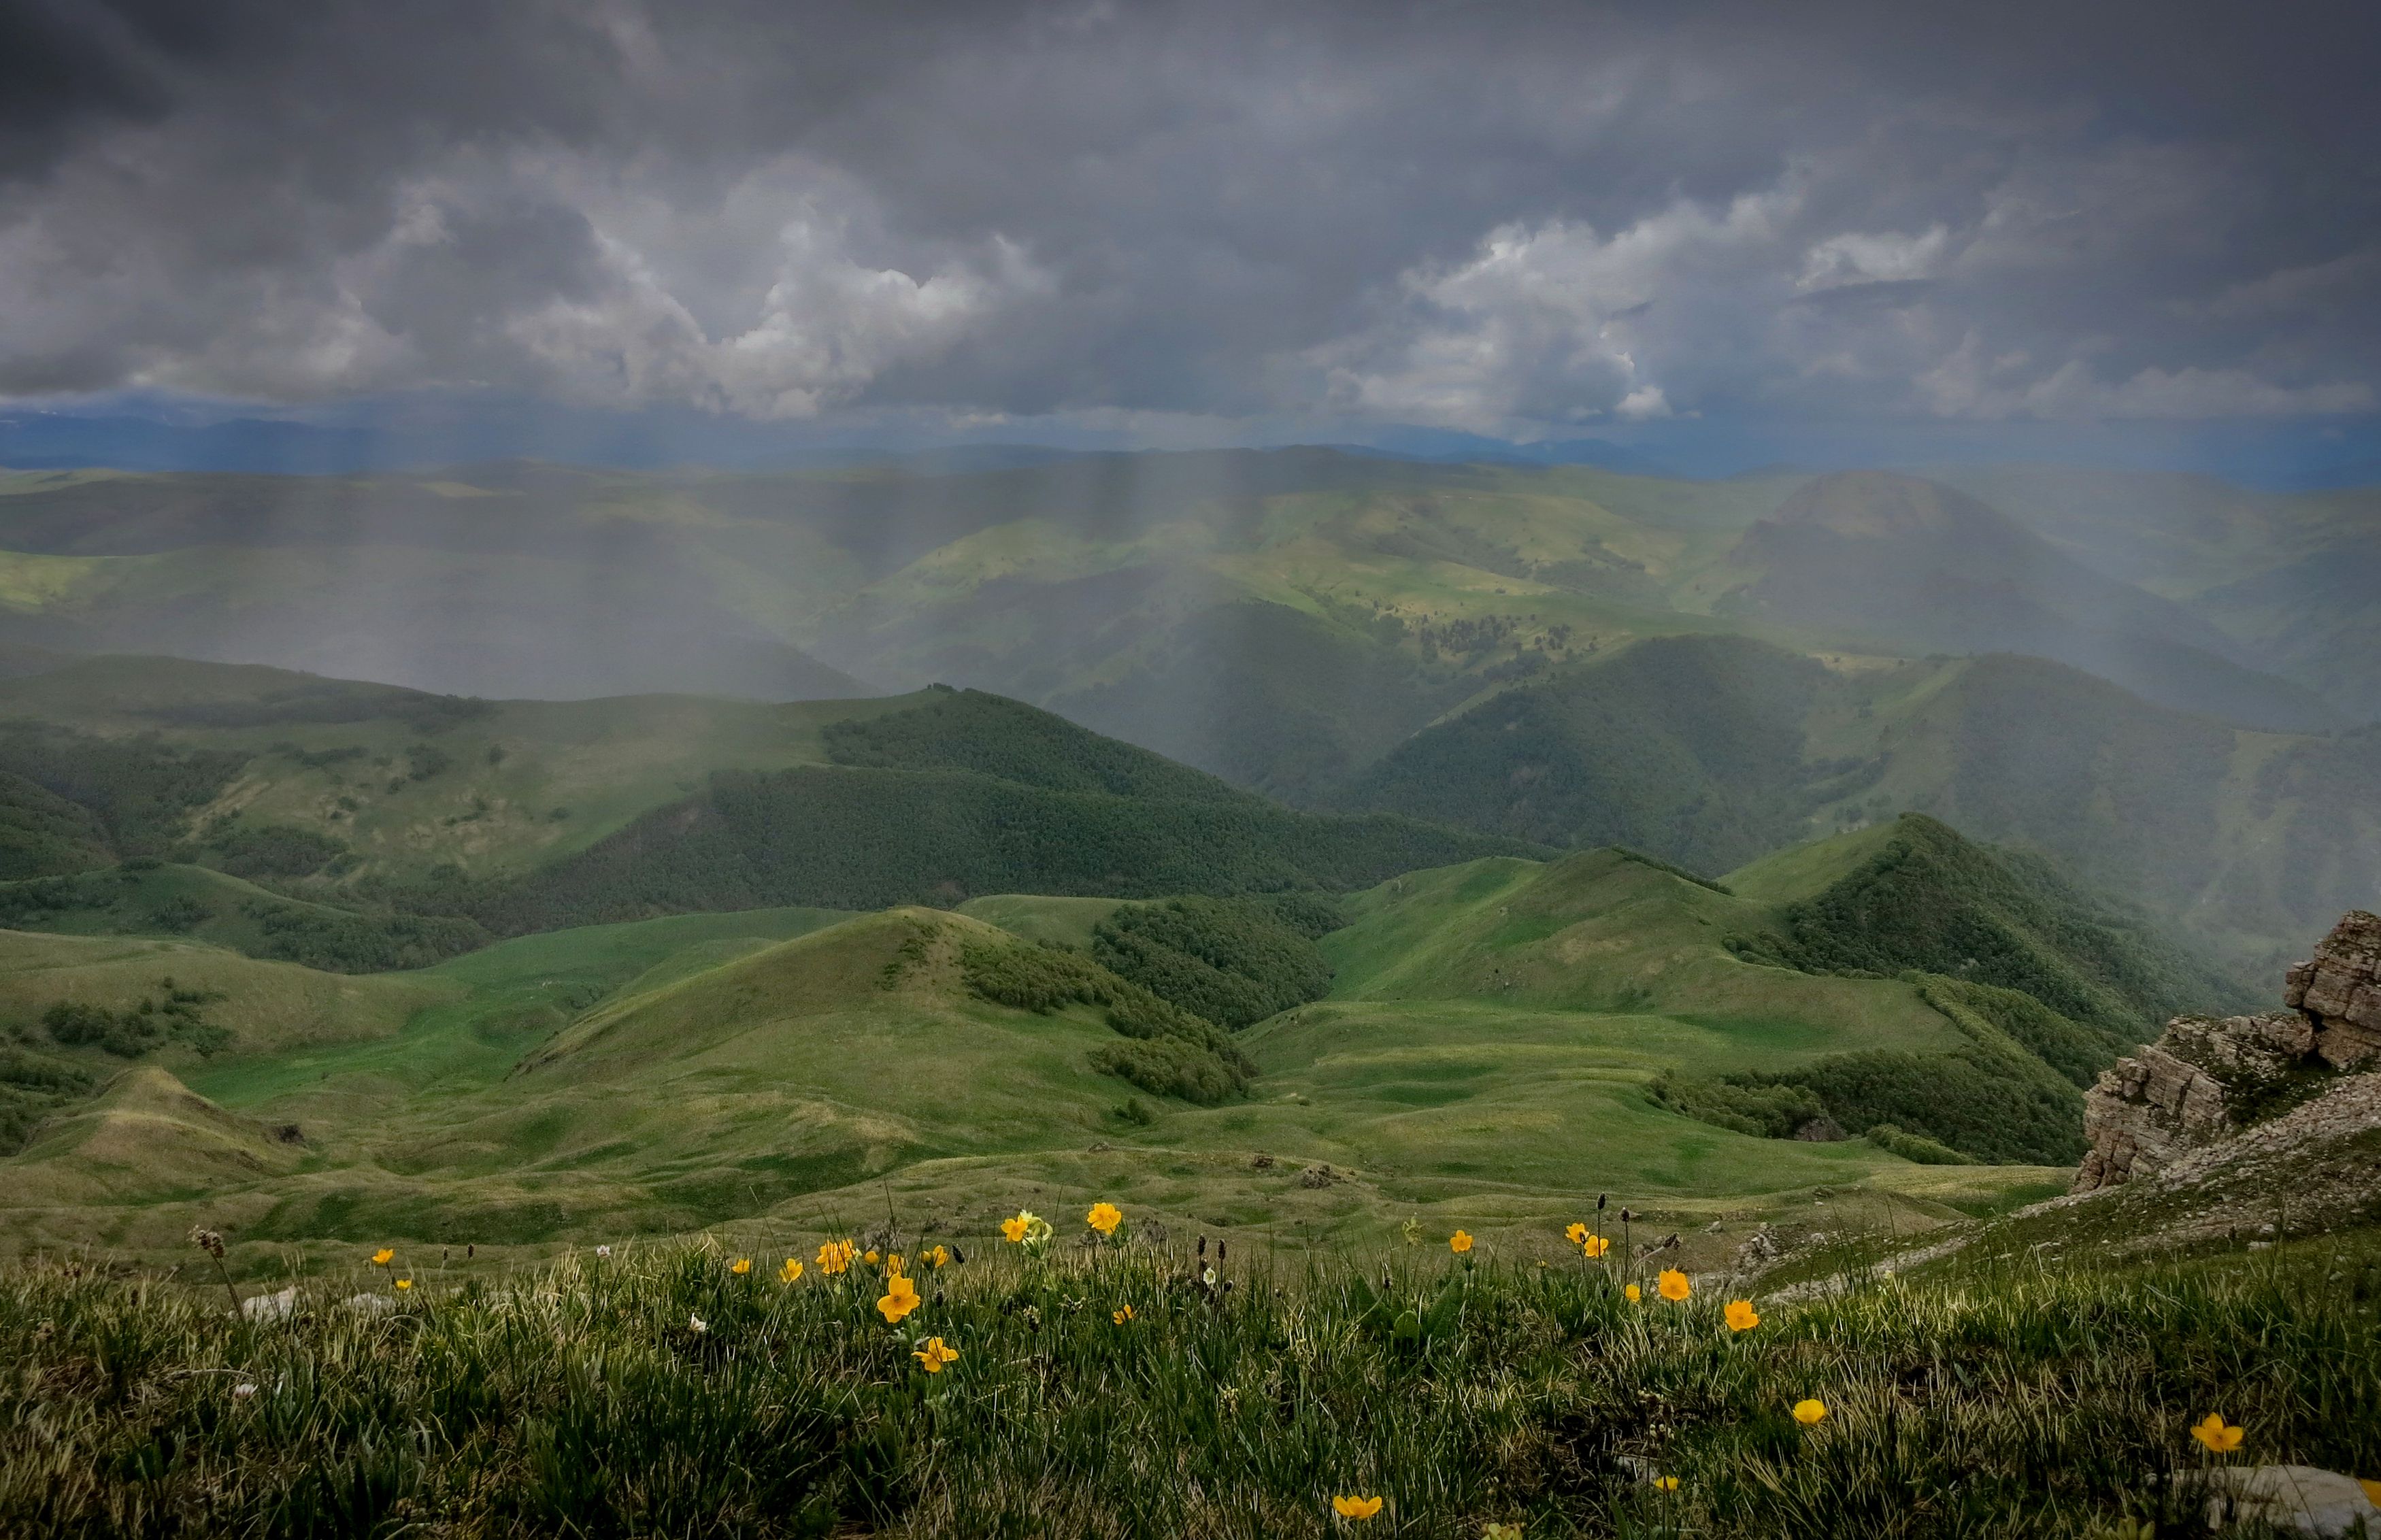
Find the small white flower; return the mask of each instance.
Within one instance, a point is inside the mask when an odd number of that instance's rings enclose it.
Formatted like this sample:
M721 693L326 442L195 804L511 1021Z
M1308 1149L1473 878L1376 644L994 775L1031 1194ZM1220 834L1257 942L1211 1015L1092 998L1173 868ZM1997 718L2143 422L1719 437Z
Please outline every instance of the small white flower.
M234 1387L232 1393L236 1399L248 1399L256 1393L258 1387L252 1382L243 1382Z
M612 1248L607 1244L602 1244L595 1247L595 1253L598 1258L609 1258L612 1253Z
M690 1314L690 1328L695 1335L701 1335L707 1332L707 1324L700 1316Z
M1211 1266L1204 1270L1202 1280L1207 1285L1211 1287L1215 1285L1217 1279L1216 1271Z

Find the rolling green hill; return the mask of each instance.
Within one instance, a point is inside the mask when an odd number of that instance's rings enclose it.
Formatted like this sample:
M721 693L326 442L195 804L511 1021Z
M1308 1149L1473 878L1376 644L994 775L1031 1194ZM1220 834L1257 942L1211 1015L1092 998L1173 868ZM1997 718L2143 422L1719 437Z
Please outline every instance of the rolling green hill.
M421 965L506 935L677 912L802 905L860 910L1020 889L1124 897L1363 886L1397 870L1525 844L1378 814L1353 818L1292 812L1209 776L1010 701L946 688L884 701L775 705L686 696L577 703L486 702L238 666L103 657L0 683L0 767L15 766L54 826L84 829L86 845L44 844L52 867L133 853L124 865L0 885L0 914L23 926L81 933L190 934L249 952L351 972Z
M1547 959L1545 981L1484 996L1450 952L1422 989L1362 962L1390 923L1451 935L1462 927L1380 888L1351 902L1355 922L1320 942L1342 972L1332 997L1295 1006L1224 1042L1076 951L1050 950L965 916L912 909L849 919L813 910L692 915L526 936L389 981L428 996L393 1033L172 1061L199 1108L160 1150L196 1146L229 1127L303 1130L298 1159L188 1189L169 1166L98 1160L68 1129L99 1077L53 1096L51 1123L9 1171L8 1228L25 1243L165 1244L195 1222L226 1228L241 1244L349 1242L368 1236L498 1246L667 1232L761 1215L897 1202L937 1209L1030 1189L1092 1163L1117 1200L1197 1223L1374 1227L1462 1192L1533 1208L1595 1183L1693 1203L1851 1183L1973 1200L2045 1179L2030 1169L1938 1175L1867 1142L1783 1144L1656 1106L1646 1088L1662 1070L1717 1061L1790 1068L1866 1042L1953 1045L1960 1032L1897 984L1754 969L1711 943L1675 965L1662 959L1716 915L1756 922L1764 911L1637 859L1587 855L1551 868L1504 858L1457 869L1453 886L1543 882L1551 907L1603 906L1602 933L1584 965ZM1092 917L1067 901L1010 896L978 908L1090 925L1093 948L1138 938L1267 977L1241 911L1133 903ZM1781 1011L1732 976L1792 979L1808 998ZM157 945L29 936L43 946ZM1423 872L1407 883L1435 893L1450 875ZM97 1049L48 1055L106 1068ZM1212 1051L1222 1082L1190 1067Z
M1485 862L1411 874L1347 900L1353 923L1321 942L1336 971L1330 1006L1297 1012L1304 1029L1362 1040L1340 1023L1383 1012L1407 1021L1407 1033L1445 1032L1460 1021L1471 1057L1498 1057L1511 1040L1612 1055L1609 1069L1646 1068L1642 1043L1664 1043L1654 1093L1663 1104L1740 1131L1784 1138L1824 1118L1856 1135L1884 1123L1977 1158L2058 1163L2081 1151L2081 1087L2174 1011L2243 1006L2248 991L2180 955L2140 922L2099 907L2023 856L1979 848L1934 821L1913 817L1769 857L1715 886L1626 851L1591 851L1551 863ZM1679 1033L1691 1031L1701 1046L1685 1053ZM1432 1077L1414 1069L1416 1094Z
M1351 789L1344 805L1381 807L1558 845L1628 844L1711 873L1823 833L1885 823L1902 811L1924 812L1972 837L2033 850L2097 890L2121 896L2210 947L2223 969L2264 974L2288 963L2339 911L2381 898L2375 735L2257 734L2157 706L2082 672L2039 659L2004 655L1896 663L1831 655L1817 661L1736 638L1652 640L1505 691L1416 735Z

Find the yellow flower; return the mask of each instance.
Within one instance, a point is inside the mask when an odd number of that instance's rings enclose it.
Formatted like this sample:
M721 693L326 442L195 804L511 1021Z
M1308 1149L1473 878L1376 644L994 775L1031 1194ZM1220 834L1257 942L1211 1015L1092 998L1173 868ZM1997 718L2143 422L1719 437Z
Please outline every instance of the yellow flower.
M1590 1259L1601 1258L1608 1251L1610 1243L1607 1238L1590 1233L1581 1242L1585 1256Z
M956 1360L959 1355L957 1351L946 1345L943 1338L938 1336L929 1338L922 1349L913 1351L913 1356L920 1361L925 1372L930 1374L940 1373L945 1365Z
M1625 1299L1631 1302L1639 1302L1642 1298L1642 1290L1638 1285L1631 1283L1625 1286L1623 1292Z
M888 1279L886 1294L876 1301L876 1306L889 1324L897 1324L919 1306L921 1302L913 1283L906 1276L896 1274Z
M1483 1530L1482 1540L1522 1540L1523 1533L1520 1525L1489 1522Z
M932 1252L925 1254L934 1267L940 1268L949 1264L950 1253L946 1246L937 1244Z
M1663 1269L1657 1277L1658 1290L1664 1298L1674 1302L1685 1301L1691 1294L1691 1285L1686 1275L1676 1269Z
M1090 1227L1104 1237L1111 1236L1123 1218L1121 1212L1112 1204L1101 1202L1092 1206L1085 1217Z
M1653 1479L1652 1485L1658 1490L1666 1492L1676 1492L1679 1485L1679 1479L1674 1475L1662 1475Z
M1379 1497L1335 1496L1332 1500L1335 1511L1344 1519L1360 1522L1369 1520L1377 1515L1381 1509L1384 1499Z
M1757 1326L1761 1319L1749 1300L1738 1300L1729 1302L1725 1309L1725 1320L1733 1332L1742 1332Z
M891 1253L885 1259L888 1274L899 1276L906 1271L904 1257L897 1253Z
M862 1260L872 1265L877 1265L880 1260L879 1253L872 1249L865 1253Z
M2191 1435L2214 1454L2229 1454L2239 1449L2244 1435L2244 1428L2227 1424L2220 1414L2211 1412L2204 1421L2191 1427Z
M1795 1420L1806 1426L1816 1425L1827 1413L1827 1409L1822 1401L1816 1399L1806 1399L1795 1404L1791 1412Z
M1588 1238L1589 1234L1587 1227L1581 1222L1574 1221L1567 1228L1565 1234L1569 1242L1575 1245L1582 1244Z
M750 1257L739 1257L730 1265L729 1270L733 1275L741 1276L749 1274L752 1265Z
M1459 1228L1449 1240L1448 1243L1452 1253L1462 1254L1470 1252L1473 1245L1473 1238L1465 1230Z
M1132 1307L1128 1304L1113 1312L1114 1323L1120 1326L1133 1319L1135 1314Z
M783 1283L790 1284L801 1277L805 1266L799 1260L789 1257L785 1260L778 1276Z
M374 1265L385 1266L389 1265L395 1254L392 1249L385 1247L373 1253L369 1261Z
M401 1278L396 1281L395 1287L400 1290L409 1289L412 1286L412 1280L409 1278Z
M815 1260L822 1272L831 1276L839 1275L847 1270L856 1253L856 1246L849 1240L823 1241Z

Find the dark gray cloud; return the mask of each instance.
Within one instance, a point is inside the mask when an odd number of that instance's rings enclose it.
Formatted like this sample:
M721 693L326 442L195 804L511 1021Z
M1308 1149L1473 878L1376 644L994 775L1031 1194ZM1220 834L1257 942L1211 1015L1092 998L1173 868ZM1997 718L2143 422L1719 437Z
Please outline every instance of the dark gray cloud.
M2381 380L2381 111L2365 78L2381 50L2372 6L1757 5L1350 4L783 5L744 0L437 0L410 5L0 1L0 394L150 388L303 401L421 386L495 387L599 405L700 407L763 419L927 409L960 422L1044 413L1126 426L1193 418L1400 421L1512 434L1688 415L2069 421L2371 413Z

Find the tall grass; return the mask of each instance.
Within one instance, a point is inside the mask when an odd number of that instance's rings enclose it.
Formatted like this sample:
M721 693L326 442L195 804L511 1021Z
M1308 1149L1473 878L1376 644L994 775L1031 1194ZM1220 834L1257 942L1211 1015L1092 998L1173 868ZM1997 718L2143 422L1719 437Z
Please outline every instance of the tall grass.
M2241 1458L2381 1473L2380 1273L2320 1258L2244 1273L2033 1271L1868 1287L1729 1331L1716 1297L1629 1303L1600 1270L1453 1263L1443 1251L1216 1279L1141 1249L1026 1261L1007 1252L921 1277L925 1302L897 1329L876 1314L874 1271L780 1284L774 1255L737 1277L717 1250L696 1246L567 1261L495 1287L421 1287L385 1314L347 1308L333 1286L286 1324L234 1321L220 1291L27 1267L0 1277L0 1534L906 1534L1300 1536L1337 1531L1332 1495L1385 1496L1372 1534L1476 1537L1491 1521L1548 1534L1835 1536L2081 1534L2127 1517L2156 1521L2161 1537L2198 1532L2186 1476L2203 1463L2185 1426L2213 1409L2249 1430ZM947 1372L926 1375L911 1351L931 1334L959 1351ZM1789 1411L1808 1397L1829 1410L1807 1429Z

